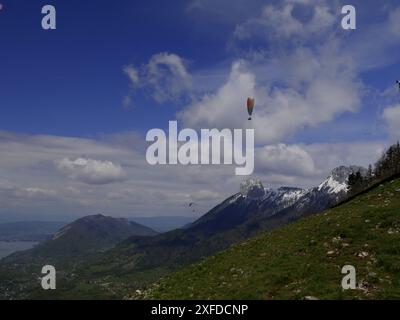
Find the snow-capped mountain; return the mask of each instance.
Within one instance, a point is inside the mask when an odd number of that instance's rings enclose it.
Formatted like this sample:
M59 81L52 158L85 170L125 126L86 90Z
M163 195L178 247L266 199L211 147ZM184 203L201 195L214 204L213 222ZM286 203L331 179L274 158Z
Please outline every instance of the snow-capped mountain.
M268 226L269 224L268 220L273 220L273 226L280 225L307 215L320 212L329 207L336 204L343 199L346 195L348 187L347 182L350 174L357 171L366 172L364 168L358 167L340 167L333 170L329 176L318 186L308 189L304 189L289 187L282 187L277 189L265 188L260 180L255 178L248 179L241 184L240 188L240 192L232 196L211 210L187 228L200 233L210 235L214 234L218 232L226 231L247 223L256 221Z
M241 196L251 201L254 200L264 203L267 201L275 201L281 204L287 203L291 203L297 201L300 197L306 193L306 190L298 188L288 187L282 187L278 189L269 189L264 187L259 179L249 179L241 184L239 196Z
M364 175L368 171L364 168L355 166L348 167L342 166L334 169L328 177L318 186L308 189L304 189L289 187L283 187L276 189L265 188L260 180L254 178L246 180L241 184L239 193L229 198L198 220L195 224L199 226L205 223L210 230L214 230L214 226L231 228L235 225L241 224L251 220L263 220L274 219L274 225L297 219L307 215L318 213L336 204L345 198L348 188L348 178L350 174L359 171ZM279 220L281 216L282 221Z
M240 191L237 195L230 199L229 204L236 202L244 205L249 206L249 210L255 210L266 217L270 217L285 209L292 210L293 214L298 215L306 212L310 214L322 211L328 207L333 205L340 201L346 196L348 188L348 178L351 173L355 173L359 171L364 175L368 171L364 168L355 166L348 167L342 166L334 169L328 177L318 186L308 189L304 189L288 187L282 187L278 189L269 189L264 187L259 179L249 179L241 184Z
M320 212L331 206L335 205L341 201L346 197L348 189L348 178L350 174L360 171L364 175L368 171L364 168L355 166L348 167L342 166L334 169L331 173L319 186L309 189L303 194L293 203L285 208L285 214L291 216L295 219L308 215Z
M247 202L256 201L258 202L260 207L266 207L273 203L279 206L286 207L294 203L304 195L308 191L303 189L290 187L282 187L277 189L265 188L264 187L259 179L249 179L241 184L240 191L237 198L243 197Z

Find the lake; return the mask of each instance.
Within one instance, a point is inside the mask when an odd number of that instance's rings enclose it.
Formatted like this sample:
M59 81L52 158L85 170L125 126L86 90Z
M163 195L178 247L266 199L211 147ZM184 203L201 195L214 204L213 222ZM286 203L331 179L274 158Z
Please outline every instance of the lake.
M32 248L33 246L37 244L37 242L24 241L20 241L8 242L0 241L0 259L9 255L15 252L20 251L26 250Z

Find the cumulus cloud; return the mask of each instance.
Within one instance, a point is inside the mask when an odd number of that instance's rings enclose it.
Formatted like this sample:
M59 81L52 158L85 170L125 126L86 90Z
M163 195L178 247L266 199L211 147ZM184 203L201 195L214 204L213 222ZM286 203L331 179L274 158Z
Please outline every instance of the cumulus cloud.
M226 83L213 94L208 94L187 107L179 116L187 126L198 128L214 127L219 128L246 128L254 125L257 143L274 143L279 142L307 126L315 126L321 123L328 122L344 112L356 112L360 105L360 83L355 79L350 66L343 65L340 60L330 57L331 53L323 53L319 56L311 55L311 60L305 59L309 56L305 54L303 49L295 52L288 59L297 62L292 65L301 67L282 71L281 78L274 80L286 84L286 86L278 86L271 82L263 83L257 83L256 72L252 71L243 61L235 62ZM248 124L245 106L245 101L248 96L256 97L255 117L252 122ZM272 65L264 65L265 69L276 67ZM283 79L282 75L289 73L288 77ZM315 68L313 64L317 64L320 68ZM309 70L304 66L310 65Z
M317 143L305 145L300 145L312 158L317 169L321 173L328 172L334 168L343 165L348 166L353 165L357 165L366 167L370 164L374 164L388 146L390 142L384 141L355 141L351 142L323 143Z
M299 145L293 145L280 144L276 145L271 145L263 147L257 150L257 157L256 164L258 172L268 173L269 172L289 176L297 176L301 177L314 176L320 174L318 171L310 154Z
M240 40L263 36L269 40L279 41L293 37L296 37L297 41L306 39L325 32L330 29L336 20L333 9L327 3L320 1L311 3L308 1L300 1L286 0L281 1L279 5L265 5L260 16L251 18L245 22L237 26L234 35Z
M123 71L128 77L130 81L132 91L131 95L137 90L143 90L151 96L156 102L161 103L168 101L177 101L186 96L191 89L192 83L192 78L186 67L186 62L183 58L173 53L164 52L153 55L150 59L148 63L143 65L139 68L137 68L132 65L124 66ZM124 104L130 103L130 95L124 98Z
M243 123L241 117L245 116L243 105L245 97L254 96L255 92L255 76L251 73L245 71L243 62L239 61L233 64L231 72L227 81L215 94L206 94L201 100L194 103L178 115L188 127L200 128L215 127L219 128L228 127L241 127Z
M285 0L265 5L260 16L250 18L237 26L234 35L234 41L241 50L243 58L234 61L224 84L212 92L199 97L177 115L187 126L198 128L214 127L219 128L254 128L258 144L275 144L286 140L307 127L314 127L334 120L343 113L355 113L360 109L363 91L363 86L356 63L350 52L342 50L346 45L345 39L337 35L337 8L330 2L323 0L313 1L303 0L299 1ZM248 96L256 97L255 115L252 122L247 121L245 102ZM249 47L241 46L249 39L259 38L261 34L263 39L254 41L259 44L260 49L252 49L252 40Z
M75 179L88 184L100 185L117 182L121 181L125 179L125 175L123 170L121 166L110 161L103 161L91 159L83 158L79 158L72 160L65 158L61 160L56 162L57 168L62 172L69 176L70 178Z
M305 128L318 127L322 124L332 122L345 113L356 113L360 111L364 100L372 95L362 80L363 72L389 65L398 60L400 32L399 24L400 8L381 9L381 21L371 23L360 31L345 34L340 27L340 2L321 0L285 0L272 2L237 24L230 44L238 59L231 64L230 70L225 70L225 81L217 87L191 101L178 115L185 125L196 128L254 128L258 145L273 144L288 141ZM257 100L252 123L247 122L245 103L247 96L254 96Z
M354 165L358 165L366 167L370 164L374 164L381 155L389 143L384 141L355 141L353 142L329 143L297 144L281 144L262 147L256 150L256 174L261 177L264 184L277 187L284 185L291 186L308 187L317 185L335 168L343 165L347 166Z

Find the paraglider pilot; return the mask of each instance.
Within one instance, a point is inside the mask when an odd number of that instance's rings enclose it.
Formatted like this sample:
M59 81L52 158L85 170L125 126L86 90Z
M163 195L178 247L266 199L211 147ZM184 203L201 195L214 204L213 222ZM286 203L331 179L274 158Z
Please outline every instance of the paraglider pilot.
M250 97L247 100L247 108L249 116L248 121L252 120L252 115L255 103L255 99Z

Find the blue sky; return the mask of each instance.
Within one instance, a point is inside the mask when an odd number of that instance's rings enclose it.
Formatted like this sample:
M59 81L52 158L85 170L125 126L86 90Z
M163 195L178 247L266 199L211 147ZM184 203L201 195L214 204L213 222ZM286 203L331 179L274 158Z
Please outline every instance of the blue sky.
M320 182L334 166L354 164L366 165L374 161L384 148L400 136L400 94L394 83L400 76L400 7L396 1L351 1L357 10L357 31L341 30L342 1L312 0L253 1L243 0L120 1L0 0L3 6L0 12L0 175L1 213L16 217L60 214L82 215L101 212L118 216L188 215L185 203L197 200L203 212L239 189L240 179L232 175L232 169L180 167L149 168L144 159L144 136L148 129L168 127L168 121L177 119L181 127L202 128L241 128L252 126L257 131L256 172L266 186L290 185L308 187ZM41 29L41 7L47 4L55 5L57 12L57 30L47 31ZM245 106L247 96L256 96L255 121L248 123Z
M87 135L145 128L164 123L179 106L172 104L167 107L158 106L142 97L135 103L140 106L132 112L128 112L122 108L122 99L128 90L128 82L121 70L123 65L131 63L141 64L156 52L174 52L190 60L192 70L203 67L207 68L226 59L225 43L221 42L221 36L228 27L215 23L216 27L211 37L209 31L192 24L191 17L185 14L186 1L177 1L170 3L163 1L151 1L147 2L123 1L113 4L109 1L52 1L57 10L57 31L46 32L41 29L41 8L47 1L14 1L5 1L0 20L0 34L2 45L0 67L2 71L0 82L3 114L0 125L1 129L31 133L44 133L75 136Z
M2 116L0 120L0 129L35 134L40 133L73 136L86 136L132 130L145 130L151 127L162 126L183 106L175 101L168 101L161 106L142 94L135 95L135 110L125 110L121 102L128 89L127 79L121 71L122 66L129 64L141 65L157 52L172 52L187 60L191 72L195 73L204 70L211 73L214 68L221 78L228 76L227 66L242 55L238 49L228 48L235 27L260 11L265 2L253 1L250 5L243 1L234 1L233 10L222 0L219 5L210 2L198 7L185 1L148 1L139 3L134 1L118 1L117 5L106 1L52 1L57 10L57 31L47 32L40 28L41 16L40 9L47 1L3 1L4 8L0 17L0 35L2 42L0 66L1 70L0 83ZM384 90L393 83L400 71L398 64L392 64L383 68L359 74L363 82L379 90ZM382 14L372 1L357 5L359 29L370 27L369 23L382 20ZM371 106L371 110L347 117L352 121L365 120L365 126L370 126L375 121L370 117L375 106ZM359 139L363 132L355 132L351 138ZM261 40L260 47L274 45ZM343 117L338 121L347 121Z

